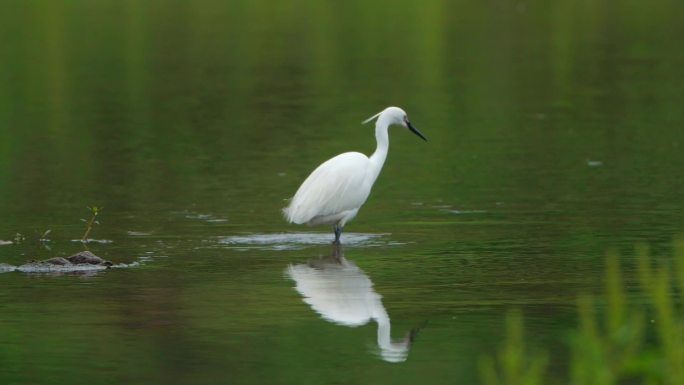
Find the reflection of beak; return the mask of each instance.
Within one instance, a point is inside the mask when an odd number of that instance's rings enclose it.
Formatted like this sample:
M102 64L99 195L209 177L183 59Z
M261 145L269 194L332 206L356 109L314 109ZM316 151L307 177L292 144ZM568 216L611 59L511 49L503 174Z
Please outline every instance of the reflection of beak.
M406 123L407 123L407 127L415 134L424 140L427 141L427 140L424 135L407 120Z
M407 337L410 344L412 344L415 340L420 330L427 326L428 321L426 320L419 325L410 330L407 334Z

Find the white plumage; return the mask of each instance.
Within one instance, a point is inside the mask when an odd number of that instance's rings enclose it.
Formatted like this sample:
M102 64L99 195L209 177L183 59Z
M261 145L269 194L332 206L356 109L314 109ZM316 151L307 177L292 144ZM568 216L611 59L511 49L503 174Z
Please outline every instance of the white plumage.
M390 318L381 300L382 296L374 290L372 280L355 264L341 255L341 250L334 250L333 256L312 260L304 264L296 264L288 266L286 274L297 283L295 289L302 295L304 302L323 318L336 324L351 327L362 326L374 320L377 324L377 342L381 358L388 362L402 362L406 360L416 329L397 340L391 338L391 325Z
M287 220L292 223L316 225L321 224L333 224L341 221L341 226L354 217L369 195L374 181L369 177L370 165L370 159L363 154L356 152L347 152L339 155L323 163L311 173L299 188L285 212Z
M347 152L331 158L316 168L305 180L295 194L291 201L289 206L282 210L288 222L298 224L319 225L323 224L334 225L335 233L335 243L339 243L339 238L345 224L354 218L368 197L373 185L379 174L386 158L389 145L388 131L389 125L396 124L406 127L425 140L424 136L410 123L405 112L397 107L389 107L378 114L368 119L365 123L377 117L375 132L377 143L376 151L369 157L357 152Z

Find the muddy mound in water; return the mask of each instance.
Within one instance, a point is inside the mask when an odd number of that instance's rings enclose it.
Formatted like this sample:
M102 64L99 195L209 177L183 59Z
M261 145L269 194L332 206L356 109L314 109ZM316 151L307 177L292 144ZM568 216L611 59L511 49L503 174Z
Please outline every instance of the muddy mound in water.
M89 251L83 251L67 257L55 257L39 261L30 261L19 266L15 266L6 264L0 264L0 273L4 272L17 271L28 273L61 273L84 272L93 272L108 269L112 267L125 267L130 266L125 264L114 264L110 261L101 258Z

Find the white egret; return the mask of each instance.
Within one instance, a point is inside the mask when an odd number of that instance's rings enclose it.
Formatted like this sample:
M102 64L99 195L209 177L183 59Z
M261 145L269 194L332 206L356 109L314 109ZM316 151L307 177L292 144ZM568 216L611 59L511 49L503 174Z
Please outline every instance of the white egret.
M371 189L381 170L387 156L389 144L388 129L390 125L397 125L404 126L424 140L425 136L410 123L405 112L400 107L389 107L363 122L365 124L376 118L375 133L377 144L376 150L370 157L358 152L347 152L336 156L323 163L312 172L301 185L292 199L288 207L284 208L283 212L287 221L294 224L322 225L334 225L335 239L334 243L339 245L341 233L345 224L354 218L370 194Z

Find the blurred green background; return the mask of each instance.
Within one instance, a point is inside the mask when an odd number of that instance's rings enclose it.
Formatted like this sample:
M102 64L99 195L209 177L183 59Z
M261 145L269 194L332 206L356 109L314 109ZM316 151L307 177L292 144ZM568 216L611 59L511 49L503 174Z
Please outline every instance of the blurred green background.
M684 4L680 1L310 1L4 1L0 5L0 240L10 241L21 232L24 242L0 246L0 264L78 252L87 205L105 206L92 237L104 242L89 246L94 253L118 262L143 262L141 267L109 271L92 276L0 274L0 383L224 383L228 384L477 383L477 356L492 352L503 332L503 312L512 305L523 308L530 345L559 346L574 318L574 295L600 288L605 250L620 249L629 284L634 243L649 244L656 258L671 255L671 240L684 229L684 49ZM370 199L346 230L371 240L350 244L345 254L369 276L391 318L395 337L428 320L405 362L392 365L374 356L375 326L348 328L324 321L306 305L283 272L288 265L328 254L327 230L287 226L279 211L309 172L325 159L343 151L374 151L373 128L359 123L389 105L401 106L430 141L425 143L399 128L391 130L390 154ZM36 240L47 229L52 230L47 248ZM550 363L562 373L564 352Z

